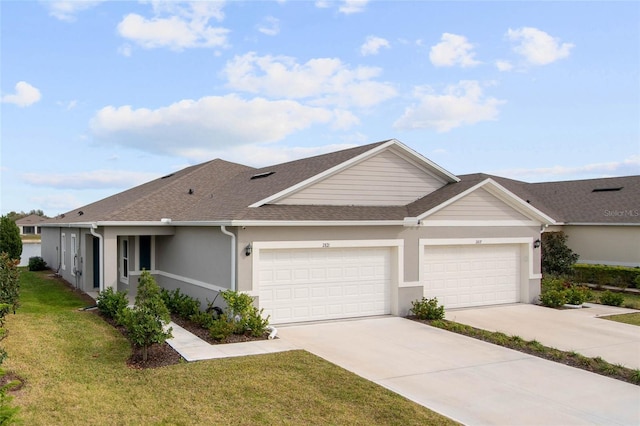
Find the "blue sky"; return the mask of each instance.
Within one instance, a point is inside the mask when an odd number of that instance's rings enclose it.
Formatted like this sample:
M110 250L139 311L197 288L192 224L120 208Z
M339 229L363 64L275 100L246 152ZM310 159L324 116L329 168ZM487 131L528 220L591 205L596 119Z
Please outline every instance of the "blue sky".
M640 2L504 2L332 1L135 2L119 1L1 1L1 212L41 209L48 215L59 214L192 164L218 158L254 166L268 165L395 137L454 174L484 172L532 182L579 179L640 174Z

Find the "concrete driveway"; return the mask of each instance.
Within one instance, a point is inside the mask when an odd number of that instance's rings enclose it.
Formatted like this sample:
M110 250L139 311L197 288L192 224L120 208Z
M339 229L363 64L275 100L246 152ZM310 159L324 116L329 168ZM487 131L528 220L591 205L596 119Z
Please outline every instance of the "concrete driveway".
M610 363L623 365L633 369L640 369L640 327L602 319L598 317L639 311L596 304L584 304L588 308L557 310L529 304L518 304L447 311L446 319L469 325L478 328L493 331L500 331L508 335L516 335L528 340L536 339L544 345L567 351L575 351L585 356L594 357L599 356Z
M640 387L629 384L441 330L398 317L379 317L358 320L283 326L279 328L279 336L295 345L455 420L469 425L564 425L585 424L640 425Z

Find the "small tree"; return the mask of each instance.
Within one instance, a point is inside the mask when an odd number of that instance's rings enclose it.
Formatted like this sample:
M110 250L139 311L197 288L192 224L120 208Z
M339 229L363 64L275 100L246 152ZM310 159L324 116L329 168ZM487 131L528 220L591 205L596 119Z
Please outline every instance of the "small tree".
M0 218L0 252L6 252L11 259L19 259L22 253L22 242L20 236L20 230L14 221L3 215Z
M579 256L572 251L566 244L568 238L564 232L560 231L558 232L546 232L542 234L542 270L543 274L556 275L569 275L572 271L572 267L577 261Z
M160 289L155 280L148 271L143 271L140 277L134 307L131 309L125 309L120 312L118 320L126 329L127 335L133 346L142 349L143 362L146 362L148 358L148 349L153 343L163 344L167 339L172 337L171 328L165 330L165 327L171 320L169 311L163 301L161 296Z

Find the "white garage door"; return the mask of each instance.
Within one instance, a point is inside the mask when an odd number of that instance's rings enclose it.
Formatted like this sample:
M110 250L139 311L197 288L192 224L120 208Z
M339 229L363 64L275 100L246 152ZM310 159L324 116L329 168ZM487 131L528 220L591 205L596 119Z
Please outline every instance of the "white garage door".
M322 249L261 249L259 255L259 304L265 315L270 315L270 322L275 324L280 323L321 320L385 314L390 313L390 248L324 248Z
M437 297L439 302L447 308L465 307L517 302L520 300L519 245L469 245L447 246L425 246L423 281L425 285L425 298Z

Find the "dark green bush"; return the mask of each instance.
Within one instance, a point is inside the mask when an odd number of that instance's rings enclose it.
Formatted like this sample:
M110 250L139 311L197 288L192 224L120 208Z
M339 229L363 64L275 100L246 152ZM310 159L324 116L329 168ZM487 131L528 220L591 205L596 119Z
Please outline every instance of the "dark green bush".
M571 268L577 261L579 256L572 251L566 244L568 238L564 232L561 231L557 232L544 232L541 237L542 270L543 274L558 275L565 275L571 273Z
M10 259L20 259L23 247L19 228L15 223L15 222L8 217L4 215L0 217L0 252L7 253Z
M34 256L36 257L31 257L29 258L28 269L30 271L39 271L47 269L47 265L43 258L39 256Z
M117 320L120 312L128 306L129 302L126 292L119 291L115 292L113 288L110 287L98 293L97 304L100 313L109 318Z
M613 306L619 306L623 304L624 298L623 294L612 292L607 290L601 294L599 298L601 304Z
M180 292L180 288L177 288L173 291L169 291L165 289L161 289L161 296L166 306L172 314L178 315L180 318L188 319L192 316L198 314L200 311L200 301Z
M543 305L548 307L555 308L562 306L567 303L566 294L566 290L558 290L552 289L545 292L541 293L540 297L540 301Z
M566 299L566 303L574 305L582 305L583 303L591 298L591 292L587 287L583 286L572 285L572 286L565 290Z
M19 259L10 257L8 253L4 252L0 252L0 303L8 305L7 311L8 313L11 309L15 315L16 310L20 305L19 301L20 285L20 272L18 268Z
M224 314L215 319L209 329L212 337L217 340L221 340L225 338L230 334L250 334L255 337L263 336L266 332L269 318L262 318L263 310L259 310L254 306L252 297L247 294L231 290L227 290L220 293L227 305ZM214 312L207 313L213 318Z
M188 319L199 326L206 329L210 329L216 319L211 313L199 311L198 313L191 315Z
M635 268L619 266L605 265L581 264L577 264L572 267L572 278L575 282L596 284L599 285L610 285L624 288L629 287L634 287L639 288L640 278L640 268Z
M429 299L424 297L420 300L412 301L412 307L410 310L418 319L425 320L439 320L443 319L445 315L445 311L444 306L438 305L438 301L436 297Z
M235 332L235 327L234 323L226 318L219 318L214 320L209 328L209 332L211 337L216 340L220 341L225 339Z

